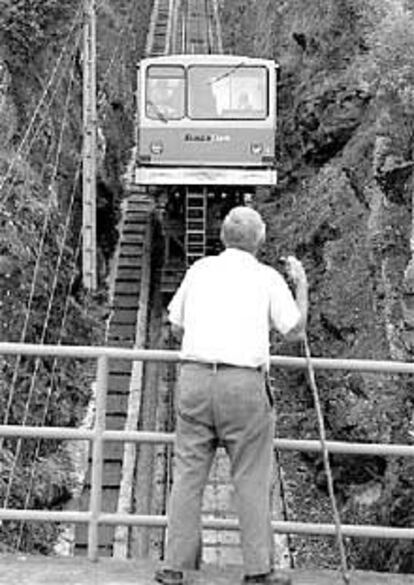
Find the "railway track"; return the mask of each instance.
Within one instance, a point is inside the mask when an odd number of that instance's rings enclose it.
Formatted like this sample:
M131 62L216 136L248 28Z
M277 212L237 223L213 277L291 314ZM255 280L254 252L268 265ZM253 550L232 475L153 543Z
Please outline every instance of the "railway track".
M120 237L116 254L116 263L112 294L112 308L107 330L106 343L111 346L128 347L145 344L146 323L148 316L148 297L150 278L148 263L150 258L153 201L142 189L130 194L124 205L120 230ZM137 373L130 361L112 360L109 367L106 425L108 429L118 430L126 428L131 424L131 394L137 401ZM102 490L103 511L114 512L118 510L123 482L125 483L125 469L124 465L125 451L124 445L120 443L107 443L105 447ZM114 550L115 528L110 526L100 527L99 540L99 554L103 556L112 556ZM87 542L87 526L77 525L75 533L75 554L86 554ZM87 510L89 505L91 471L89 467L80 501L80 509Z
M166 348L174 347L166 322L166 304L184 275L184 267L162 266L162 219L162 208L146 189L131 185L123 207L119 241L115 261L113 285L111 293L112 309L107 332L107 344L112 346ZM105 446L103 484L103 510L107 512L134 512L144 514L165 514L168 507L168 496L172 482L174 465L172 447L164 445L109 444ZM174 388L178 369L174 364L145 364L114 361L110 365L106 422L108 429L132 429L170 431L174 430ZM173 53L222 53L222 45L217 0L154 0L146 47L146 56L158 56ZM158 529L103 526L99 531L99 552L100 556L163 558L165 529ZM203 505L203 516L208 517L235 516L228 461L224 451L219 449L208 480ZM204 231L199 224L204 221L206 189L192 189L187 198L192 200L186 219L186 250L193 256L186 259L188 264L209 251ZM210 530L203 533L203 560L219 564L241 563L241 557L238 533ZM75 554L85 554L87 545L87 528L77 525L75 537ZM87 509L89 500L89 469L80 503L80 509Z

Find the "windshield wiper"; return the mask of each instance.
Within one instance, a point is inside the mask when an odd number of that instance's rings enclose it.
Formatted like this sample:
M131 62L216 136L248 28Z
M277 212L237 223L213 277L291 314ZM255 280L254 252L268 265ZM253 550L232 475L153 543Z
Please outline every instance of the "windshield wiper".
M165 123L168 123L168 119L167 118L155 103L151 100L147 99L147 105L150 105L153 109L156 116L159 120Z
M228 77L234 73L235 71L244 66L245 66L245 62L242 61L223 74L213 79L208 84L212 85Z

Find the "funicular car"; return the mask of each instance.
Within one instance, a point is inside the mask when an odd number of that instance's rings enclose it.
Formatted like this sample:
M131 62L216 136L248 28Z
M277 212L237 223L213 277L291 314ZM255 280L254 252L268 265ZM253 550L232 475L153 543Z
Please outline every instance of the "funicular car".
M276 90L277 66L274 61L229 55L188 54L146 58L138 66L137 90L137 134L136 163L132 178L136 186L149 186L161 210L165 247L165 267L182 264L187 266L207 254L216 253L221 249L220 234L221 221L231 206L249 203L257 186L272 186L276 184L275 142L276 138Z
M138 142L135 180L136 184L153 185L274 185L276 181L275 158L276 108L276 63L268 60L227 55L171 55L141 60L138 71L137 97L138 111Z

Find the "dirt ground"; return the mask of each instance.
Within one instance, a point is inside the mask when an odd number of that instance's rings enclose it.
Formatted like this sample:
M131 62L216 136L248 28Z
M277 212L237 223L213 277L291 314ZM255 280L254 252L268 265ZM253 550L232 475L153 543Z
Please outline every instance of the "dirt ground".
M71 559L62 559L54 557L6 556L0 556L0 585L128 585L147 585L154 584L153 576L155 567L153 563L103 560L96 563L81 558ZM227 585L240 583L241 577L241 571L239 567L221 568L207 566L201 571L188 574L189 583L196 585ZM329 571L311 571L301 570L289 572L294 585L341 585L343 581L340 573ZM351 585L414 585L414 576L356 572L351 575Z

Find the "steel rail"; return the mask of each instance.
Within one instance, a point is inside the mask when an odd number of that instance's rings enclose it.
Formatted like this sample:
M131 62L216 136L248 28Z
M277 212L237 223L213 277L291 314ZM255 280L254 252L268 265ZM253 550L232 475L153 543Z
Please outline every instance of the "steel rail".
M167 23L166 38L164 54L166 55L171 54L172 50L172 43L173 33L175 30L175 12L176 0L169 0L169 14L170 16Z
M215 24L216 42L216 53L220 54L224 53L223 52L222 33L219 13L219 9L218 0L212 0L213 12L213 16Z
M155 0L154 3L153 10L151 15L149 29L148 34L146 39L146 43L145 52L148 57L151 54L154 40L156 21L158 14L159 0Z

